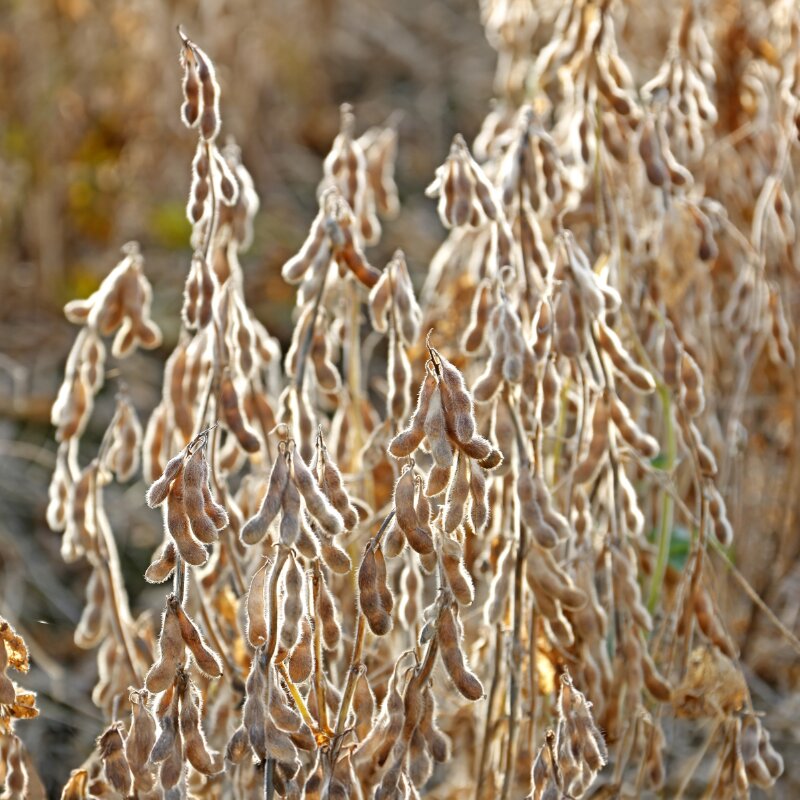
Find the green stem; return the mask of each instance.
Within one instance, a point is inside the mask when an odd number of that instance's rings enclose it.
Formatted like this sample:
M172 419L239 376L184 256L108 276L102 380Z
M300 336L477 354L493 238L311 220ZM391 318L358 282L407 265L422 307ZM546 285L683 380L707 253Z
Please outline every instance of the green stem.
M657 560L650 589L648 600L648 608L652 615L657 606L666 571L669 554L674 514L674 499L665 485L662 496L661 511L661 523L659 535ZM677 454L677 442L671 406L671 400L668 388L664 387L659 390L662 404L666 436L666 458L664 466L666 473L670 475L675 465Z

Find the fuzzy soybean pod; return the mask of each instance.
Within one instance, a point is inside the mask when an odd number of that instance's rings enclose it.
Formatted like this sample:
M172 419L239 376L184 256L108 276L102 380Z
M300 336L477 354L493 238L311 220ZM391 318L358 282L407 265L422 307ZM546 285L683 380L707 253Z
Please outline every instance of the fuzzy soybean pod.
M484 619L487 625L493 625L501 620L509 591L514 567L514 561L512 557L513 547L513 542L510 538L503 548L498 558L495 568L495 573L490 586L489 596L484 607Z
M436 700L429 683L423 691L424 710L418 728L424 737L433 760L439 763L444 763L449 760L451 751L451 743L449 737L441 731L436 722Z
M403 420L407 417L409 410L409 397L411 393L411 366L404 347L400 342L394 326L390 330L387 366L387 413L393 420Z
M432 395L424 424L424 432L433 459L436 466L449 469L452 465L454 460L454 449L447 435L447 419L444 408L441 387L441 382L438 388Z
M342 575L346 574L351 571L352 563L350 557L346 551L338 546L333 538L321 532L314 531L318 533L320 555L325 563L334 573Z
M394 457L399 458L409 456L421 443L425 435L425 423L427 418L432 397L437 393L438 381L434 372L426 364L426 374L419 391L416 407L407 428L396 435L389 444L389 451Z
M163 545L158 555L147 568L144 574L145 580L151 583L162 583L169 579L173 573L177 562L177 550L173 540L168 539Z
M477 286L473 300L469 324L462 340L462 345L465 351L470 354L477 353L482 347L485 342L493 299L492 295L491 282L485 277Z
M197 66L191 49L185 46L182 50L181 59L184 69L184 76L182 84L184 99L181 109L181 119L188 128L194 127L198 122L200 115L200 83L197 71Z
M464 518L466 503L469 493L470 482L469 475L469 460L459 453L456 463L454 473L449 485L446 497L444 513L444 531L450 533L457 529L461 524Z
M197 627L174 596L170 596L167 603L174 607L177 616L181 637L191 652L199 669L206 675L213 678L219 678L222 674L221 658L206 645Z
M341 636L341 628L334 600L324 577L320 572L319 577L319 589L316 622L322 625L323 638L326 649L335 650L339 643Z
M145 679L145 687L152 693L158 693L164 691L173 684L179 667L182 667L185 659L185 645L182 636L175 603L170 602L172 595L167 600L165 611L162 620L162 626L158 640L159 654L158 659L149 670Z
M290 454L290 472L292 480L302 496L309 514L318 522L320 526L328 535L334 536L344 531L344 523L342 517L321 491L319 486L313 474L303 460L299 452L295 451Z
M267 708L265 694L267 688L264 673L260 664L262 650L259 647L253 655L251 666L245 686L246 692L242 715L242 724L246 731L253 752L262 760L266 755L266 731L265 724L267 716Z
M541 385L542 398L541 407L541 420L543 427L548 428L556 422L558 415L558 401L561 388L561 380L558 372L555 357L548 357L544 369Z
M634 362L627 350L624 348L618 335L601 320L597 320L598 342L601 349L606 352L615 368L627 381L633 388L642 393L649 393L655 390L655 381L649 372Z
M287 460L282 445L279 445L279 452L274 461L270 475L267 491L257 514L246 523L241 532L241 539L245 544L252 545L262 540L281 507L283 495L289 479L289 470Z
M654 459L661 449L657 439L642 431L635 423L627 407L613 392L609 398L611 404L610 408L611 416L615 426L626 443L644 458Z
M681 378L681 396L685 409L692 418L701 414L705 407L705 397L702 374L699 366L695 360L688 352L684 351L682 357L680 374Z
M416 483L412 468L408 468L402 473L395 486L394 500L397 524L411 547L422 555L433 552L433 542L428 525L427 518L424 522L420 521L415 503L415 487ZM420 495L424 494L420 490Z
M479 700L484 694L483 686L479 679L468 668L461 645L461 635L451 606L447 603L442 610L438 622L437 635L441 657L444 665L454 684L458 690L466 699L474 701Z
M543 548L554 548L558 543L558 537L556 532L543 516L542 509L538 501L535 482L531 474L530 467L526 464L521 464L516 484L516 491L520 506L521 521L530 529L537 544Z
M230 374L226 372L222 378L220 392L220 402L223 418L228 429L233 433L242 449L249 453L257 453L260 449L260 442L255 433L246 425L240 403L240 399Z
M267 638L266 605L266 582L271 565L271 561L266 561L254 574L248 591L246 607L246 628L248 641L254 647L259 647L266 643Z
M491 401L497 394L503 384L503 366L505 362L508 346L505 328L503 324L506 313L505 305L499 305L489 318L488 327L492 333L491 344L491 352L485 370L476 380L472 387L473 396L476 402L483 403Z
M609 426L610 407L607 395L603 393L596 401L592 415L592 433L587 452L580 462L576 464L573 477L576 484L582 484L590 482L595 478L606 459L608 450Z
M211 544L218 540L217 528L214 522L206 512L206 504L203 489L207 480L207 465L203 447L197 447L191 455L184 466L183 473L183 484L184 502L193 535L200 541L206 544Z
M441 537L440 552L440 561L448 583L459 605L468 606L474 601L474 586L464 564L463 555L463 550L461 542L446 535Z
M480 533L486 525L489 515L489 502L486 475L480 464L470 463L470 480L469 484L470 498L470 519L475 532Z
M172 481L176 478L182 467L186 452L185 449L179 453L168 461L161 476L152 483L148 490L145 498L148 506L153 509L157 508L167 499Z
M338 467L331 458L323 440L318 445L320 452L320 458L322 465L322 485L332 504L342 517L345 529L348 531L353 530L358 525L359 515L344 487L342 476Z
M283 609L283 619L280 632L280 646L282 650L287 652L294 648L300 632L300 621L304 611L303 594L304 584L303 573L295 558L292 558L286 568L283 576L284 586Z
M156 740L156 721L147 704L148 694L146 690L132 691L129 697L131 704L131 724L125 743L125 753L129 766L134 778L135 787L142 791L151 791L153 787L153 779L148 768L149 757Z
M288 732L296 732L300 730L303 724L302 716L293 708L289 704L285 693L277 679L277 675L273 675L270 681L269 692L269 714L278 729Z
M301 525L301 497L296 485L291 480L284 491L282 501L282 513L279 531L279 542L286 547L291 547L295 542L299 534Z
M384 592L390 592L385 585L385 563L382 571L379 567L373 539L366 547L358 573L359 604L372 632L377 636L383 636L391 631L393 623L391 612L391 606L387 609L384 605Z
M120 722L115 723L102 734L98 741L98 749L104 772L106 778L114 789L125 797L130 793L132 786L132 778L125 754Z
M313 633L310 621L307 615L303 615L300 625L300 634L299 639L292 650L289 657L289 675L294 683L301 683L309 677L313 668Z
M460 443L469 443L475 433L475 422L472 399L467 389L461 372L448 360L436 351L440 381L439 385L447 431Z
M167 500L166 520L168 532L172 537L181 556L187 563L197 567L206 563L208 556L206 549L194 537L191 532L189 519L186 509L183 482L183 465L181 465L180 470L171 484Z
M179 723L184 742L184 750L185 756L194 769L205 775L213 775L219 773L224 766L223 761L219 754L210 752L201 725L201 713L199 692L191 682L187 681L181 700Z

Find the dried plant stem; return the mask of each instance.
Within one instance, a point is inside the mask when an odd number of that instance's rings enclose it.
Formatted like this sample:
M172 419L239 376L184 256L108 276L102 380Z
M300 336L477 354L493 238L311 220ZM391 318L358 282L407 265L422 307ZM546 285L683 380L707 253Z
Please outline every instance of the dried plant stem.
M97 566L101 569L106 586L106 594L109 600L109 606L111 621L132 676L138 685L143 685L143 677L139 674L133 654L133 646L129 638L129 624L123 619L122 606L116 580L120 573L119 568L119 561L116 545L105 526L100 524L98 510L98 497L101 491L97 481L96 470L92 480L91 491L94 495L93 510L93 522L98 535L98 562Z
M487 698L483 738L474 795L475 800L479 800L484 783L484 779L489 749L492 737L492 720L495 697L499 686L502 661L501 654L503 646L503 632L502 623L495 625L494 668Z
M681 800L692 778L700 765L710 746L715 739L719 730L722 726L724 720L718 720L714 726L705 741L688 767L683 779L675 796L675 800Z
M284 662L276 663L276 668L286 684L291 695L303 720L316 737L318 733L318 728L316 723L313 719L301 694L294 682L292 681Z
M659 534L657 560L654 570L648 598L648 609L652 614L657 607L666 571L669 555L674 513L674 501L671 492L664 491L662 495L661 510L661 521ZM677 442L671 406L671 397L668 389L664 387L659 390L661 401L666 441L665 470L669 475L674 468L677 455Z
M520 684L519 668L522 661L522 652L521 633L523 616L524 578L524 567L527 554L527 527L521 523L519 505L515 498L513 506L514 528L517 534L517 550L514 571L513 615L512 636L509 653L509 680L508 692L509 720L504 779L501 795L502 800L507 800L512 788L515 772L514 768L516 755L519 712ZM508 408L514 424L517 440L517 447L520 470L530 468L522 431L522 426L516 410L509 401Z
M322 734L330 736L332 732L329 727L327 716L326 690L325 677L323 673L320 617L319 606L320 583L322 579L319 561L314 562L312 577L312 591L314 615L313 627L314 665L314 690L316 694L317 710L319 722L319 728Z

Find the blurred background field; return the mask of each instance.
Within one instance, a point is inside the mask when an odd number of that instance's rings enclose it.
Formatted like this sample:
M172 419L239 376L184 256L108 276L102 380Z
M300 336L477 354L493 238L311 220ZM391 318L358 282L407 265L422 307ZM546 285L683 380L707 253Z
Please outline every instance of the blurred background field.
M486 43L477 0L209 0L202 2L151 0L7 0L0 4L0 610L27 639L35 665L26 683L39 692L42 718L20 730L48 787L60 786L85 755L103 720L88 699L96 679L95 653L77 650L71 638L82 608L87 566L62 563L58 536L46 529L44 514L55 449L48 417L74 333L60 310L68 298L88 296L117 260L120 246L131 238L140 241L155 298L153 316L165 330L165 342L158 352L135 356L124 365L133 400L143 420L156 404L163 361L174 345L181 293L190 255L185 207L194 142L179 121L180 75L176 27L179 23L214 57L221 86L224 134L235 136L261 199L253 246L243 257L247 294L261 320L285 345L295 291L280 279L280 266L299 246L314 215L321 163L339 126L339 104L353 103L359 131L401 112L397 174L402 210L370 257L381 266L401 244L418 284L443 234L433 203L422 194L457 131L473 139L491 102L495 55ZM800 634L800 476L798 382L758 369L742 420L749 433L732 476L736 533L734 557L744 574L790 629ZM726 619L742 651L759 707L770 709L768 725L788 767L773 796L800 796L800 662L733 582L721 588ZM142 573L161 534L158 515L144 508L141 481L124 489L110 488L108 505L133 605L147 605ZM651 76L663 56L671 24L672 3L632 5L619 42ZM758 14L743 3L716 3L716 10L743 60L758 55ZM104 387L86 439L96 443L112 413L115 380ZM796 322L800 301L797 282L786 302Z

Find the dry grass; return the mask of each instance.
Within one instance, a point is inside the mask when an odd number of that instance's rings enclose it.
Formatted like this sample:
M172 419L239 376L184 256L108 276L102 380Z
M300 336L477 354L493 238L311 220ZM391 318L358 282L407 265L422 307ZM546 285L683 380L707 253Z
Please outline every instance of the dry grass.
M494 104L470 144L457 133L427 189L447 234L423 277L401 249L380 270L372 253L404 216L394 172L404 130L396 115L363 132L349 104L325 161L306 240L279 272L298 289L285 357L268 318L255 313L241 263L263 209L247 156L226 136L227 90L219 59L179 32L183 98L179 116L196 140L186 207L192 256L179 315L154 298L145 254L132 241L92 294L65 304L66 318L78 328L51 413L57 444L46 515L67 564L87 564L84 605L75 611L74 644L97 654L97 676L49 666L71 691L46 690L82 712L97 738L74 764L62 797L457 798L744 797L763 789L791 797L794 775L781 777L798 730L779 705L792 703L798 680L796 511L798 407L793 311L798 308L794 169L800 136L800 15L791 3L779 1L752 19L731 3L703 10L688 2L669 31L614 4L578 0L561 8L488 0L480 6L487 39L498 54ZM28 649L12 627L0 619L0 778L8 798L46 796L39 774L47 754L25 745L36 696L11 679L28 668ZM140 596L125 548L134 525L114 511L118 489L140 473L150 488L135 514L148 526L161 513L164 534L143 573L152 588ZM139 403L137 352L159 348L169 342L156 408ZM780 480L788 504L765 498L757 527L747 502ZM670 35L660 68L646 46ZM110 420L98 444L92 436L96 420ZM41 661L59 658L37 642Z

